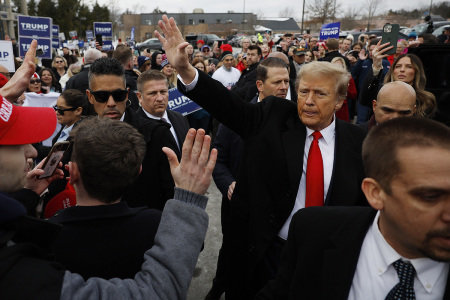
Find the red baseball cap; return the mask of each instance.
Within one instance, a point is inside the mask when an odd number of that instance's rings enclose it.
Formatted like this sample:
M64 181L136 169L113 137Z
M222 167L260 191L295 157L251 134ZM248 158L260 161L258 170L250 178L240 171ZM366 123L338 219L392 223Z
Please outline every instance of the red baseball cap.
M198 44L199 43L205 44L206 43L202 40L198 40L196 43Z
M0 145L17 145L30 144L40 142L50 137L55 131L57 123L55 111L51 108L23 107L16 106L0 96Z
M220 46L220 49L223 51L228 51L233 52L232 46L228 44L224 44Z

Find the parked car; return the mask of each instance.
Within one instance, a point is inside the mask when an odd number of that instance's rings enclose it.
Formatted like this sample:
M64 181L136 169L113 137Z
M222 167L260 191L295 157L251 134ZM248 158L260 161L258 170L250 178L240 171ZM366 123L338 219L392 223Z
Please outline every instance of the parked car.
M162 45L157 38L151 38L141 43L137 43L135 47L141 51L148 48L152 50L157 50L161 51L163 50L163 46Z
M215 41L220 41L224 42L227 40L221 38L214 34L200 34L196 35L187 35L185 40L194 46L195 49L196 47L196 43L198 40L202 40L206 43L204 44L212 47Z
M426 32L427 29L429 25L428 23L421 23L411 28L415 30L418 36ZM433 30L445 25L450 25L450 21L437 21L433 22Z
M450 26L448 23L447 25L443 25L439 27L433 31L433 35L438 36L443 34L444 27L445 28L450 27Z

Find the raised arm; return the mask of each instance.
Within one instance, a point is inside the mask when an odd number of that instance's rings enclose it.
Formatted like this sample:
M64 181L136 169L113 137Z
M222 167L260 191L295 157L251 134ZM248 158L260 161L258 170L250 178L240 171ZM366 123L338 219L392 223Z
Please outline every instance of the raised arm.
M145 253L145 261L140 272L132 279L123 280L116 278L108 280L93 277L85 282L80 275L71 273L67 271L64 277L61 299L185 299L192 276L205 235L208 223L208 217L205 210L207 199L204 195L210 184L212 171L217 157L217 150L213 149L209 154L210 137L205 135L204 130L199 130L197 134L194 129L190 129L183 146L182 162L178 163L176 154L170 148L162 148L168 157L172 173L176 186L174 199L168 201L164 209L159 227L155 239L155 245Z
M164 36L162 36L159 32L155 30L155 35L159 40L163 46L168 60L175 69L185 83L190 83L194 80L196 73L195 69L189 62L187 53L185 49L190 43L185 42L180 31L176 25L175 20L172 18L169 19L166 15L163 15L162 20L159 21L158 24Z

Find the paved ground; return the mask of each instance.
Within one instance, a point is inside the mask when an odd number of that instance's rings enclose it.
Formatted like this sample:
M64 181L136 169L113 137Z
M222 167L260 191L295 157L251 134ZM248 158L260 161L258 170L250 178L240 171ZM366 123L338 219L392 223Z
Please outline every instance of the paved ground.
M200 254L188 294L187 300L199 300L205 297L211 287L212 281L215 275L218 252L221 246L222 241L222 237L220 220L221 194L213 182L212 182L208 190L207 195L209 197L209 201L206 210L209 216L209 224L205 242L204 250ZM223 295L221 299L225 299Z

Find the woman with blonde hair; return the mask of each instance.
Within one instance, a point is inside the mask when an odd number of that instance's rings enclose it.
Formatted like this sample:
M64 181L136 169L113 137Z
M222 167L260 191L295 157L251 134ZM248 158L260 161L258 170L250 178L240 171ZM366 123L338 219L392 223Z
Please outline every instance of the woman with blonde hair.
M57 55L56 55L53 60L51 65L52 69L51 69L53 72L58 82L60 81L61 77L65 75L68 67L66 59L64 57Z

